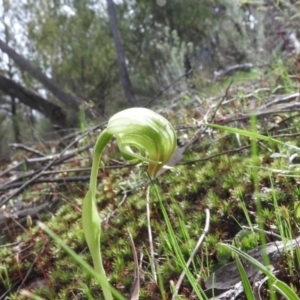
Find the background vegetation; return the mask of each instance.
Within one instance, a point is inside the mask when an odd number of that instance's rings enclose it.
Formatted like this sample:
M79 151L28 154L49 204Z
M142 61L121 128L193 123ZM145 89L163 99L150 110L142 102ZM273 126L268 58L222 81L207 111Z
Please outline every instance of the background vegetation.
M299 15L296 4L285 1L262 1L255 4L249 4L245 1L189 1L187 6L185 1L168 1L163 7L152 1L121 1L116 6L116 12L126 65L134 92L131 96L137 98L137 105L142 106L148 103L151 98L188 70L193 69L193 82L180 80L164 93L157 101L172 97L192 87L201 92L202 88L214 78L214 73L238 63L254 63L258 66L269 64L284 49L280 31L286 36L297 32ZM112 35L105 1L101 2L81 0L71 1L23 1L19 3L7 0L3 0L1 14L1 36L3 43L7 44L60 87L63 91L79 98L75 105L94 111L89 120L99 122L105 119L113 113L132 104L124 92L121 84L114 42ZM60 114L56 119L52 117L52 122L65 127L74 126L74 108L59 98L27 68L19 64L6 52L2 52L1 67L2 82L1 113L1 137L2 153L1 157L5 157L8 142L25 140L34 142L35 131L51 131L49 117L41 107L40 98L34 105L16 86L12 87L4 79L11 79L22 87L35 93L55 105ZM58 121L65 117L67 122Z

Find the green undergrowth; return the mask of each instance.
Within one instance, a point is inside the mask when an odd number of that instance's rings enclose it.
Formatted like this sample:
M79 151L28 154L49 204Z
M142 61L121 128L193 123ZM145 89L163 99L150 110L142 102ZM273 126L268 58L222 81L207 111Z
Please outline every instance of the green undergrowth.
M206 136L185 153L183 160L179 165L168 171L156 180L157 187L184 260L188 260L205 225L205 208L209 209L211 215L209 232L194 258L190 268L199 289L205 289L204 280L215 270L233 259L231 252L220 246L219 242L234 244L245 252L261 245L261 235L253 229L259 222L263 222L265 230L274 232L287 239L297 236L300 217L300 192L297 166L288 164L289 157L295 150L287 144L283 145L272 142L262 141L257 144L258 151L257 156L258 166L254 166L251 139L217 130L212 137ZM145 173L145 165L114 169L101 169L99 173L99 182L97 196L99 213L104 220L101 241L103 264L110 282L125 298L129 298L134 275L134 264L127 229L131 232L141 263L141 280L140 299L171 299L171 281L176 283L183 269L170 242L170 237L159 199L154 194L150 194L151 210L151 224L157 269L162 281L161 285L155 283L151 267L146 210L146 196L145 185L148 179ZM27 289L44 299L103 299L102 292L94 278L83 271L65 251L40 229L35 226L31 229L25 226L10 231L1 244L18 243L0 248L0 296L11 288L8 299L29 299L25 296L21 296L17 288ZM50 213L41 215L40 219L72 249L91 265L93 264L84 239L81 220L82 199L87 189L87 183L66 184L61 188L54 184L45 184L29 189L23 194L24 200L29 200L32 194L36 198L50 191L60 200L57 209ZM178 131L178 137L185 138L195 132L195 124L192 119L196 111L195 107L186 106L181 103L175 110L164 113L177 126L187 126L186 131ZM278 265L279 277L296 290L300 295L299 275L299 261L295 252L286 252L286 256L292 256L292 261L283 257ZM102 159L105 166L115 165L114 159L121 160L119 153L113 141ZM185 278L179 292L178 299L195 299L191 282ZM299 131L299 120L292 118L289 122L289 134ZM256 127L258 132L266 133L266 120L258 120ZM90 166L90 161L83 153L76 158L85 166ZM300 147L297 139L281 138L282 142L289 142L295 146ZM221 155L223 152L247 145L250 146L242 150ZM250 130L249 122L237 126ZM257 212L258 196L260 200L260 213ZM265 236L267 242L274 241L273 237ZM230 108L220 108L221 113L227 110ZM271 157L272 153L281 154L276 157ZM41 286L37 286L37 281L41 281ZM246 225L249 229L241 228Z

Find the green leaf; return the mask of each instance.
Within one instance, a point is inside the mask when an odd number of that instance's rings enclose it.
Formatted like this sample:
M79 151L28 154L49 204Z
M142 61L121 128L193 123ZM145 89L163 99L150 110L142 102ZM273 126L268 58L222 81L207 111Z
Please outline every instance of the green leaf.
M244 268L238 256L236 256L236 260L237 266L239 270L241 277L245 293L247 297L247 300L255 300L253 293L248 277Z
M299 201L295 201L297 202L294 202L294 215L295 217L299 222L300 218L300 203Z

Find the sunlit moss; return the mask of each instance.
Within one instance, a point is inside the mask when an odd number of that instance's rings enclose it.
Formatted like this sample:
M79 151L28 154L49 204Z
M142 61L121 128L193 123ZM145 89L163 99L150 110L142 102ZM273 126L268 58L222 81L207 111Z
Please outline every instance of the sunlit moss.
M216 194L214 191L210 191L207 195L206 199L205 200L206 205L210 208L213 209L213 208L217 208L219 207L220 199Z

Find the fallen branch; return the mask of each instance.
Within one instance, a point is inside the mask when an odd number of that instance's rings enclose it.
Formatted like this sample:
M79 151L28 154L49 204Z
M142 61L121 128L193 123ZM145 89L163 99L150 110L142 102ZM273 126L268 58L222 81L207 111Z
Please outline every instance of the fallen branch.
M91 147L91 145L86 146L76 149L69 154L64 155L70 148L87 135L103 126L104 125L100 124L88 130L77 138L64 149L64 150L45 166L38 171L36 171L34 177L27 181L23 184L16 190L9 195L0 202L0 207L4 205L11 199L16 196L17 196L27 187L38 179L43 176L45 171L49 169L56 164L58 164L66 160L87 149Z
M248 71L255 66L251 63L245 63L243 64L238 64L227 67L225 70L217 71L214 72L214 77L217 78L219 77L231 75L233 73L237 71Z
M25 145L17 143L13 143L8 145L14 149L20 149L25 150L29 152L39 156L43 157L47 156L45 154L35 149L29 147Z

